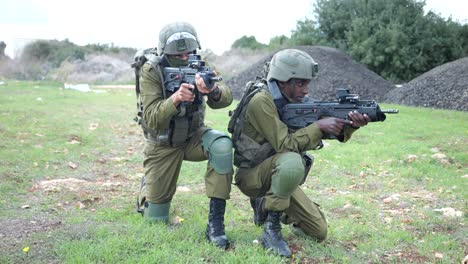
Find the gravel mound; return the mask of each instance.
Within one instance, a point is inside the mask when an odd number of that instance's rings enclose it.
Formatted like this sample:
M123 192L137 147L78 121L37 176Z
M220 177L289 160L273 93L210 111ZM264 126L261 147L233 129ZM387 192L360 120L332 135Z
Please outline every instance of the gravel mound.
M75 83L99 83L122 82L134 82L134 74L133 70L130 66L130 62L117 57L113 57L108 55L91 55L86 60L71 62L66 61L51 75L52 79L64 82Z
M461 59L441 65L423 74L406 84L391 91L385 96L384 101L390 103L401 104L411 106L418 106L468 111L468 56Z
M383 100L385 94L394 88L391 82L384 79L364 66L355 62L347 55L338 49L321 46L299 46L293 48L302 50L310 54L319 65L319 77L311 82L309 96L318 100L336 100L336 88L345 88L349 89L351 93L358 94L362 100L374 100L378 101ZM262 73L264 63L271 60L272 56L278 51L275 51L265 56L259 61L225 83L231 88L235 99L240 99L245 85L248 81L253 80Z

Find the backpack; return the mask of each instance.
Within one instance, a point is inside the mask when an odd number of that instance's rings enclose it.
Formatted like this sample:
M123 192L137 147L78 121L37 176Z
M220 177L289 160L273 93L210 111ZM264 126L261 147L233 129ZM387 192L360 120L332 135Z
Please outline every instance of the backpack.
M132 68L134 68L135 76L135 89L137 101L137 114L133 121L137 122L141 126L143 122L143 106L140 95L140 71L144 64L148 61L153 64L153 66L159 62L157 51L157 48L148 48L150 49L139 50L135 53L134 57L134 61L131 65Z
M243 126L243 121L246 111L246 107L255 94L266 88L266 78L268 74L270 63L266 61L260 74L256 76L256 80L248 82L245 87L240 101L236 107L233 111L229 111L229 115L230 119L228 125L228 130L232 135L232 141L234 147L240 136Z
M264 80L257 79L256 81L249 81L246 85L243 92L240 102L238 103L236 107L233 111L229 111L229 115L230 119L228 125L228 130L232 135L232 142L235 147L237 142L240 136L243 126L243 121L246 111L246 107L255 94L265 89L265 85Z

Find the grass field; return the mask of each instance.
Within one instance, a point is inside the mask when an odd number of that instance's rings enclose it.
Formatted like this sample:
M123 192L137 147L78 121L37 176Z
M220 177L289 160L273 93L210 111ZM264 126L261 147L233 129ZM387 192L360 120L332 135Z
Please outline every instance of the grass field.
M461 263L468 253L467 227L468 133L468 113L383 104L382 108L400 108L400 114L389 116L385 122L373 123L357 131L347 144L329 140L322 150L309 152L315 156L315 163L302 189L323 208L329 222L328 240L320 244L294 236L285 225L282 232L294 253L293 259L282 259L266 252L257 242L263 230L253 225L251 209L247 198L234 186L226 211L226 232L234 246L223 252L207 242L204 233L207 221L208 201L204 193L203 175L207 163L184 163L171 210L172 226L146 224L135 209L135 200L142 169L142 152L143 142L140 128L132 121L136 107L134 90L106 89L104 93L84 93L65 89L58 83L12 81L0 86L0 263L372 263ZM228 109L208 112L206 124L216 129L226 131Z

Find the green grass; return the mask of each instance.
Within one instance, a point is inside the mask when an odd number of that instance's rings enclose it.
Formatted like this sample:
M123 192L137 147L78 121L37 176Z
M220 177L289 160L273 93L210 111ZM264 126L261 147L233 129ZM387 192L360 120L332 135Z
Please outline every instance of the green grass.
M252 213L246 197L233 185L226 215L226 233L235 246L226 252L209 245L204 236L207 220L208 200L205 195L203 177L207 162L185 162L179 180L179 185L188 188L177 192L172 203L171 216L185 219L174 227L147 224L135 211L134 204L142 169L142 139L140 129L133 121L135 106L134 90L108 89L106 93L83 93L63 89L60 83L10 81L0 87L0 263L280 263L460 263L468 252L465 222L467 214L468 114L464 112L386 105L381 108L400 108L400 115L388 115L386 122L372 123L356 132L347 144L329 140L322 150L309 152L315 156L314 166L302 188L313 200L321 205L329 222L329 237L321 244L293 236L286 226L282 231L294 253L293 260L286 260L265 252L255 241L261 237L262 229L252 225ZM207 112L206 122L210 127L226 132L228 110L235 108L234 103L230 108ZM443 215L442 208L453 208L456 215L452 217Z

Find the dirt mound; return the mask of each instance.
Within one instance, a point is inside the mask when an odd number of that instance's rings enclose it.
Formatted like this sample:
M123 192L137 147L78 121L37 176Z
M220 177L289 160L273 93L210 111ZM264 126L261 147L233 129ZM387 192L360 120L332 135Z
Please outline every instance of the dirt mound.
M125 60L107 55L91 55L87 60L71 62L65 61L56 71L53 75L52 79L65 82L76 83L98 83L121 82L130 82L134 80L133 70L130 66L130 60Z
M419 76L408 83L389 92L385 97L385 102L414 106L419 106L468 111L468 56L461 59L441 65Z
M351 93L359 94L361 99L370 99L378 101L382 100L385 94L394 88L391 82L387 81L364 66L355 62L347 55L341 51L333 48L321 46L301 46L293 48L302 50L310 54L319 65L319 77L315 80L313 80L310 86L310 97L320 100L336 100L335 93L337 88L349 88ZM232 78L226 82L232 90L233 94L236 99L240 99L243 89L246 83L262 73L264 63L271 60L272 56L276 53L276 51L267 55L237 76Z

